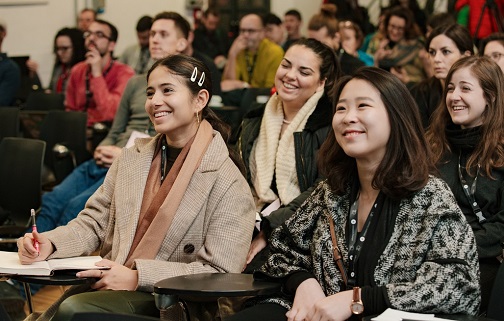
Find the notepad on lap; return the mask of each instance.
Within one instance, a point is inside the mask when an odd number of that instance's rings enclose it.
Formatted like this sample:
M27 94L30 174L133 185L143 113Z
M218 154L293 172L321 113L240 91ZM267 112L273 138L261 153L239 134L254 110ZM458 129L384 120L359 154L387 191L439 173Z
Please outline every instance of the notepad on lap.
M0 274L9 274L41 276L51 276L55 270L78 270L101 269L108 269L108 267L101 267L94 265L97 262L103 259L99 256L87 256L57 259L52 259L45 261L36 262L29 265L24 265L20 263L17 252L12 252L0 251Z

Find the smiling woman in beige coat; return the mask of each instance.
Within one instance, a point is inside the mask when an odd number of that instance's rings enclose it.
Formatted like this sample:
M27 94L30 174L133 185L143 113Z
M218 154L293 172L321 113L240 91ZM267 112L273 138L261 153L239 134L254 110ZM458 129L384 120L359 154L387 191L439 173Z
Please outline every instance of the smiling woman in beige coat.
M255 211L250 188L229 153L225 142L227 138L226 128L208 107L212 87L209 71L202 62L184 55L175 55L158 61L148 73L146 109L159 135L152 139L138 139L133 147L124 151L111 167L103 184L89 200L84 210L69 224L45 233L29 233L18 241L20 260L25 264L47 259L86 255L98 250L105 259L97 265L110 266L109 271L92 270L79 272L76 276L98 278L93 285L72 288L38 319L45 320L69 320L75 312L105 311L159 316L151 293L155 282L169 277L204 272L240 272L244 264L254 225ZM33 245L35 238L40 244L40 254Z

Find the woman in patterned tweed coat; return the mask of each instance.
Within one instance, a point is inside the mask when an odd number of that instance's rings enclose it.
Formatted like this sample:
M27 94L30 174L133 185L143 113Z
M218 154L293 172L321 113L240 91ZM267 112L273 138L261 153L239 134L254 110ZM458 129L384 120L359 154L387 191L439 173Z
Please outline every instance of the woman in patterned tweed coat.
M134 146L124 151L111 167L103 184L88 201L84 210L67 225L45 233L30 233L18 241L20 259L24 263L53 258L87 255L99 249L104 260L97 264L111 267L107 271L93 270L79 272L76 276L98 278L91 286L77 286L70 289L38 319L43 320L70 320L73 314L79 312L104 312L129 313L159 316L152 293L154 283L168 277L205 272L240 272L244 264L254 225L255 211L252 195L245 179L231 158L225 142L226 128L208 107L212 86L208 69L202 62L184 55L176 55L157 61L148 73L146 110L159 134L152 139L137 139ZM36 251L32 243L34 237L40 242L40 254Z
M388 308L427 313L455 313L476 314L480 300L476 244L471 229L457 205L449 188L442 180L429 175L432 165L415 103L404 85L385 71L369 67L360 70L352 77L342 78L336 91L336 106L332 124L333 132L321 147L320 155L324 155L319 164L327 179L319 184L309 198L285 224L274 231L271 238L271 252L267 262L255 275L278 280L283 283L282 297L262 298L257 305L243 310L228 320L345 320L360 312L364 315L378 314ZM335 262L330 224L334 221L335 241L343 262L341 269Z

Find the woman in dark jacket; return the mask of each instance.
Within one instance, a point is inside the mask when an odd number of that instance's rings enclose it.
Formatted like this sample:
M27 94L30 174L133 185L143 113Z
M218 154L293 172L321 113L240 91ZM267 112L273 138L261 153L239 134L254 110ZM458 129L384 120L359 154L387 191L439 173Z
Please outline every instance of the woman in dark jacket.
M441 104L433 115L431 126L427 134L441 178L447 182L454 194L458 204L475 234L480 266L482 299L481 309L486 310L492 285L502 257L501 242L504 238L504 97L503 93L504 77L498 65L489 58L472 56L460 59L452 67L446 78L446 86Z
M455 23L448 25L443 25L435 28L430 34L427 40L425 47L429 55L434 74L431 78L425 80L412 87L410 90L419 108L424 128L428 128L431 115L440 103L445 83L445 78L453 63L462 57L474 54L473 42L468 30L464 27Z
M332 88L340 70L337 58L329 47L314 39L302 39L292 45L286 53L277 71L275 78L276 94L271 97L264 107L250 112L243 120L239 137L238 148L247 172L247 179L252 189L258 211L268 208L272 213L267 216L263 213L260 232L253 241L247 258L248 270L252 270L262 262L267 254L266 249L250 264L257 253L265 248L271 230L282 224L308 196L319 175L316 164L316 153L326 137L331 125L332 105L326 93Z

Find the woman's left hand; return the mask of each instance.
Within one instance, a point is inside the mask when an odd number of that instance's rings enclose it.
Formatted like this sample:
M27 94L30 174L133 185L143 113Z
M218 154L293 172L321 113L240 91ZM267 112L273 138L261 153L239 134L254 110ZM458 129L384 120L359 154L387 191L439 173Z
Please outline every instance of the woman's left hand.
M308 313L306 320L313 321L334 321L345 320L349 319L352 315L350 307L352 301L353 293L350 289L350 291L345 291L320 299L314 304L312 308Z
M104 259L96 263L97 266L105 266L111 268L107 270L89 270L78 272L76 277L93 277L98 279L91 287L97 290L122 290L133 291L137 288L138 282L138 271L130 269L125 266L109 260Z

